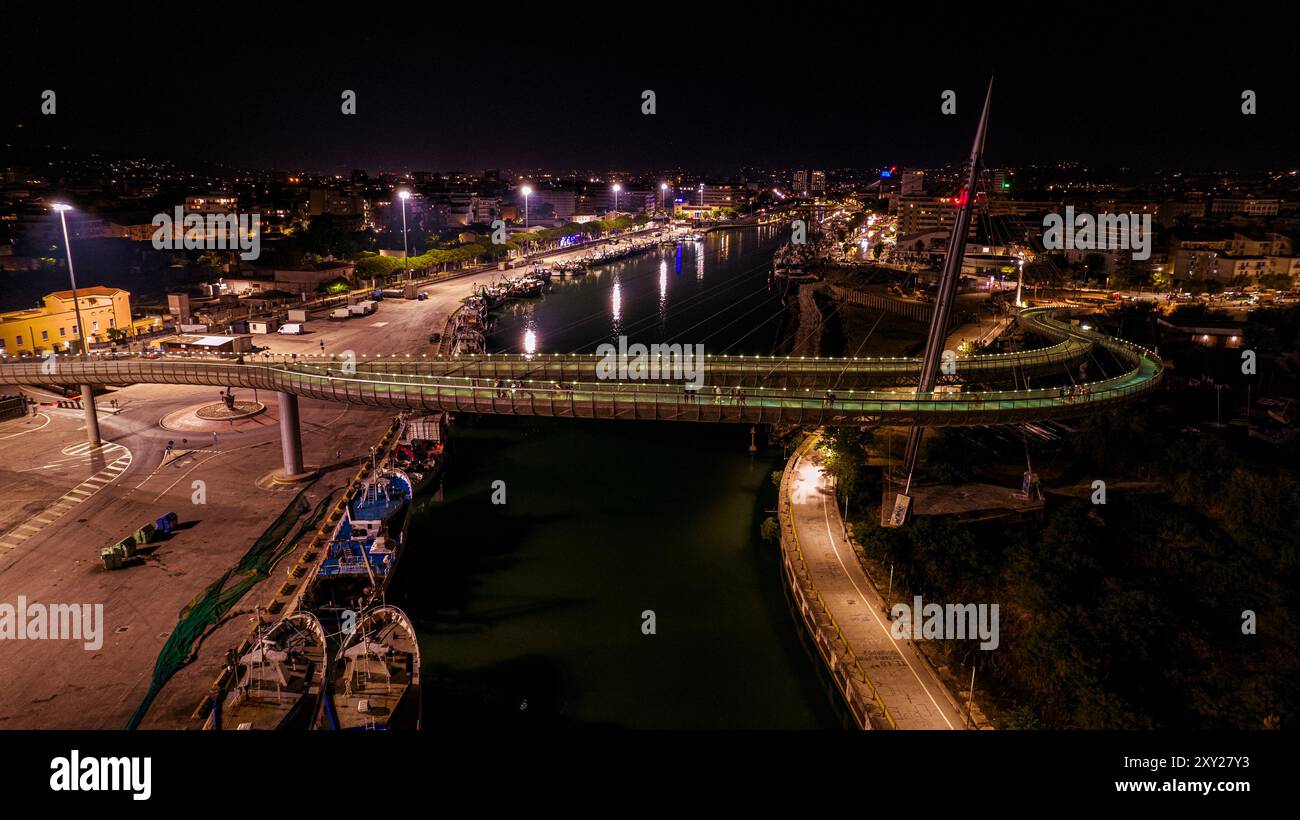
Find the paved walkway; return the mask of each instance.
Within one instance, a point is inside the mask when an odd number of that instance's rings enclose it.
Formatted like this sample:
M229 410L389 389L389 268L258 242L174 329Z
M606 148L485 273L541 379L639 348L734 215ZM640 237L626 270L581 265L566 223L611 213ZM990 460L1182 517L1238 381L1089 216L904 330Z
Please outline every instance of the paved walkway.
M789 468L793 473L789 486L793 524L813 585L879 696L898 729L963 729L967 724L947 692L910 642L892 638L883 609L883 602L863 571L853 551L844 540L842 520L834 502L831 480L822 472L815 450L797 458Z

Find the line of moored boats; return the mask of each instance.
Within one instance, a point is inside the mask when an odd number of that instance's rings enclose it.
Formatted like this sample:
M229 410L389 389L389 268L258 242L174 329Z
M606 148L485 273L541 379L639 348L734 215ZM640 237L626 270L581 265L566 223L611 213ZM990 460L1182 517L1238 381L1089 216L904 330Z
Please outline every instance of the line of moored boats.
M358 485L349 491L342 514L332 531L325 555L307 584L296 613L261 629L242 655L228 659L228 683L205 722L206 729L284 730L289 729L418 729L421 721L420 652L415 628L404 611L387 603L384 597L407 545L407 533L415 497L438 481L445 465L446 413L403 413L393 446L385 452L371 451L367 468Z

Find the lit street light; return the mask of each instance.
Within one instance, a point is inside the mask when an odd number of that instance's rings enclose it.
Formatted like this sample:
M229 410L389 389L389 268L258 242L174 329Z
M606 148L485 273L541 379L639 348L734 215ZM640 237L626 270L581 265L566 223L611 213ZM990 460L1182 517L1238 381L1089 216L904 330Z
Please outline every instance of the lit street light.
M660 209L661 211L665 210L665 197L668 186L666 182L660 184Z
M69 236L66 224L66 212L72 208L68 204L56 203L51 207L59 213L65 245L65 253L68 265L72 296L76 318L78 337L82 352L88 352L85 329L81 316L74 271L70 248Z
M530 186L524 185L521 190L525 200L525 229L527 230L529 224L528 209L529 198L532 192L533 192Z
M85 328L80 311L69 238L66 222L66 213L72 206L62 203L54 203L52 207L59 213L64 241L76 321L77 333L82 354L89 352ZM82 402L86 416L88 440L92 448L98 448L101 444L93 388L89 385L82 385ZM31 341L35 350L35 338Z
M404 189L399 191L399 198L401 199L402 207L403 234L404 250L404 267L408 277L408 282L412 278L409 266L409 251L407 241L406 208L406 202L410 196L410 191Z
M614 211L617 212L618 210L618 196L621 189L621 184L615 183L612 188L614 195Z
M1024 252L1019 253L1018 268L1018 277L1015 302L1015 306L1019 308L1024 307L1022 296L1024 260Z

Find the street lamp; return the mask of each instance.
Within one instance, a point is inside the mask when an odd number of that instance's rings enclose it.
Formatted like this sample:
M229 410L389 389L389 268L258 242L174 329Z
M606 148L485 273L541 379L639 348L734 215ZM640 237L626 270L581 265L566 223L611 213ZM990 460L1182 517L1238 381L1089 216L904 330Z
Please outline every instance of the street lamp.
M1016 293L1015 305L1018 309L1024 307L1022 296L1023 280L1024 258L1024 252L1019 253L1018 268L1018 279Z
M66 211L70 210L72 206L62 203L54 203L52 207L59 213L65 246L65 254L67 258L76 323L82 354L88 353L88 346L84 324L81 316L66 221ZM81 387L83 409L85 413L88 442L92 448L100 448L101 442L93 386L84 383ZM35 350L35 337L32 341Z
M406 210L406 202L410 196L409 190L404 189L399 191L399 198L401 199L402 207L403 234L404 248L404 266L410 282L411 276L409 265L409 251L407 241Z
M71 210L71 206L63 203L54 203L52 208L59 213L65 245L65 253L68 265L72 297L74 305L79 341L83 353L88 351L85 330L80 313L78 297L68 232L66 224L66 211Z
M621 184L615 183L612 188L614 195L614 211L617 212L618 210L618 195L621 190Z
M699 194L700 196L699 205L703 207L704 201L704 192L705 186L702 182L699 187Z
M525 200L525 229L527 230L529 224L528 211L528 206L529 198L533 191L531 187L527 185L523 185L521 191Z
M665 204L664 202L666 193L668 186L666 182L661 182L660 189L660 209L661 211L665 210Z

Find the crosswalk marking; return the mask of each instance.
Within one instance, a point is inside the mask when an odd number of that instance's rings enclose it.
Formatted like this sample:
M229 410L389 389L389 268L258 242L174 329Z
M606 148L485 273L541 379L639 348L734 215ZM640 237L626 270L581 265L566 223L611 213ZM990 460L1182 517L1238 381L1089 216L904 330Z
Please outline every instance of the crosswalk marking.
M120 445L109 443L99 448L106 456L121 451L113 462L66 493L44 510L18 525L0 538L0 555L9 552L42 531L44 527L51 525L73 508L91 497L121 475L130 465L132 458L131 451ZM89 454L92 448L88 442L68 448L63 452L83 447L82 454ZM42 526L37 526L30 522L36 522Z

